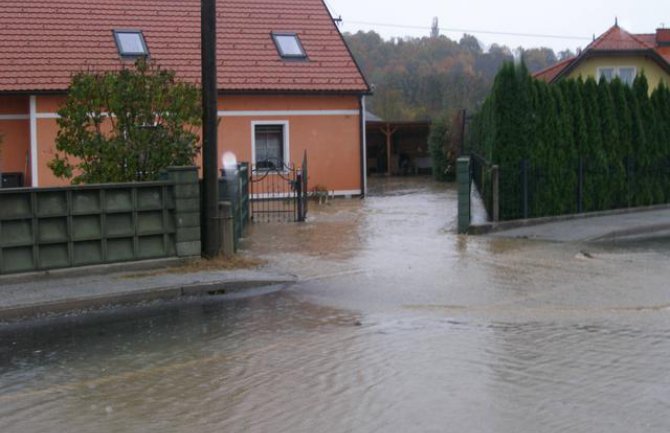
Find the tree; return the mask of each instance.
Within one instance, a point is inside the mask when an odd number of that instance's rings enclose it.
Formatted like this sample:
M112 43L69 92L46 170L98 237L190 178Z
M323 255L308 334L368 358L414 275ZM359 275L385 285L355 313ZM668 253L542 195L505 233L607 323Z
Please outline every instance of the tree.
M481 46L478 40L473 36L468 34L464 34L461 38L459 42L459 46L464 50L469 53L476 54L481 54L482 50Z
M605 176L608 186L602 189L604 200L603 209L610 209L615 207L617 198L622 190L625 178L625 173L622 160L621 144L616 114L616 106L612 94L612 85L603 78L601 78L598 85L598 104L600 108L600 129L602 133L602 149L606 156L607 165L605 169Z
M601 107L598 102L598 85L592 77L588 77L584 82L583 93L584 110L586 123L586 141L581 151L581 155L585 165L584 192L584 210L589 211L600 210L604 209L602 193L608 186L608 182L606 178L607 162L607 156L603 148L603 133L600 125Z
M428 147L432 159L433 171L433 176L438 180L448 180L453 171L453 167L449 157L450 155L447 149L449 140L448 119L445 116L437 121L432 125L428 139Z
M199 151L198 136L194 130L201 124L201 109L199 91L196 86L177 81L174 73L140 59L133 68L100 73L82 72L73 77L67 98L58 112L59 130L56 139L57 156L48 164L56 176L71 180L73 184L140 181L157 179L161 169L171 165L189 165Z
M520 46L518 49L524 62L531 73L536 72L554 64L557 63L558 60L553 50L544 47L540 48L524 49Z
M559 52L557 56L557 60L560 61L566 60L575 56L575 55L571 50L567 49L566 50L560 51Z

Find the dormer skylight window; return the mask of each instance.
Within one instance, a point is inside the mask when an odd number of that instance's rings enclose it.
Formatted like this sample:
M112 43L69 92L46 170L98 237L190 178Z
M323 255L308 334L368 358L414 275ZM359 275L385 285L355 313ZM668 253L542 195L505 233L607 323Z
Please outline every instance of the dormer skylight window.
M306 59L307 57L306 53L296 33L272 33L273 40L281 57L285 59Z
M148 56L148 50L142 32L138 30L114 30L114 36L120 56L125 57L144 57Z

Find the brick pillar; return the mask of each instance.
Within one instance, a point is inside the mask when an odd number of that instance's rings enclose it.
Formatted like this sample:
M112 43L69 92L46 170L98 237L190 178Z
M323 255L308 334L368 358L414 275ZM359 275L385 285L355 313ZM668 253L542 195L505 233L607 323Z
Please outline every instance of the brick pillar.
M202 251L201 246L201 229L200 188L197 167L170 167L166 169L164 178L173 182L173 186L175 206L176 245L177 257L187 257L200 256Z

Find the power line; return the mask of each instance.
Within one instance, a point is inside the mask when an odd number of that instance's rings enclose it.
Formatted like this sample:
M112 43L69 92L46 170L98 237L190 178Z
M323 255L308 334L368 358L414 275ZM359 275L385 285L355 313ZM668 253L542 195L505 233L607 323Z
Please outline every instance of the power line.
M453 28L444 28L440 27L439 30L443 32L452 32L474 34L484 34L508 36L543 38L579 40L591 40L593 37L585 37L570 35L562 35L540 34L496 31L484 30L463 29ZM371 26L397 28L429 31L430 28L423 26L417 26L397 24L356 21L345 21L345 23Z

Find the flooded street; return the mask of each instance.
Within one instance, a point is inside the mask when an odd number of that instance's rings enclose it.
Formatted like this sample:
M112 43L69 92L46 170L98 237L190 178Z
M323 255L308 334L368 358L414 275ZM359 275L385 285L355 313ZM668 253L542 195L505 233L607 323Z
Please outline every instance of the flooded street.
M257 297L223 296L143 306L95 315L69 317L27 325L0 326L0 432L469 432L670 432L670 244L663 241L612 246L551 243L537 241L456 235L456 192L454 187L422 179L371 179L370 197L311 204L309 221L304 224L255 224L244 243L245 253L267 259L269 269L298 276L299 283L281 291Z

